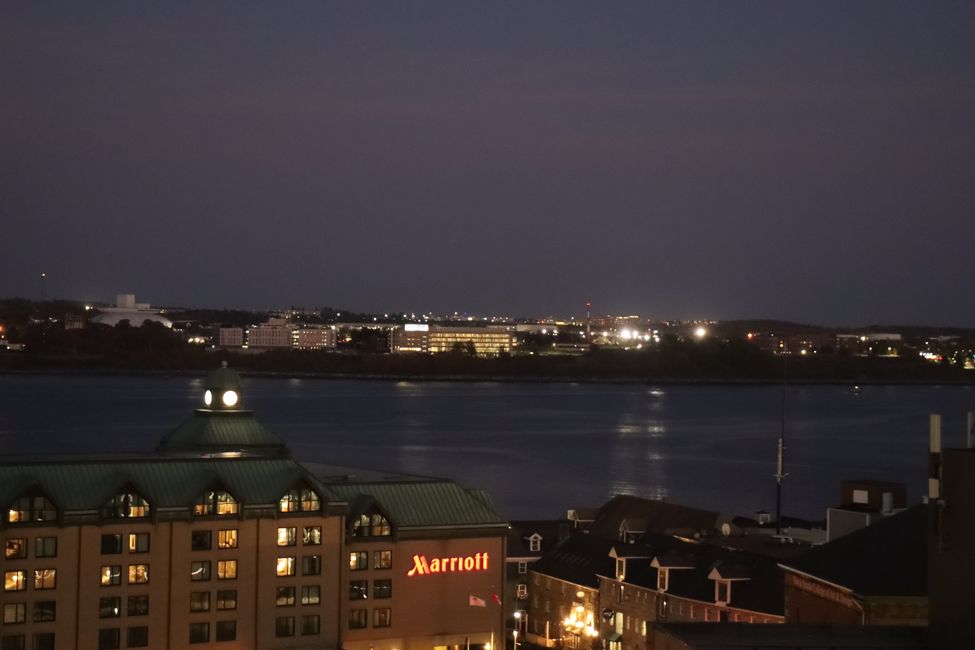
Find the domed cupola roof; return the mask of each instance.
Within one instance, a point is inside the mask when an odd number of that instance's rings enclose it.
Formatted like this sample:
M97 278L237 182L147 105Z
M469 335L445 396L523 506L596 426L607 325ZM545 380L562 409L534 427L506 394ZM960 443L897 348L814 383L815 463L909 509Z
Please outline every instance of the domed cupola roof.
M277 456L289 453L284 442L258 422L251 411L242 409L242 387L239 375L223 362L222 367L209 373L204 384L203 407L195 410L194 414L161 440L158 449L163 452L210 456L244 455L251 456Z

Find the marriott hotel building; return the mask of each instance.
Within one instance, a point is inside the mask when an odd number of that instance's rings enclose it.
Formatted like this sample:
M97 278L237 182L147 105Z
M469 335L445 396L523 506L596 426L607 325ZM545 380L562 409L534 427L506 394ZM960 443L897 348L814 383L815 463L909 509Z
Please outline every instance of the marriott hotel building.
M3 539L0 650L111 650L123 648L173 649L177 648L405 650L489 650L491 643L502 643L506 522L499 517L487 495L441 479L386 474L301 462L292 457L284 444L243 408L238 375L225 368L209 375L201 408L162 440L155 455L123 459L51 459L0 462Z

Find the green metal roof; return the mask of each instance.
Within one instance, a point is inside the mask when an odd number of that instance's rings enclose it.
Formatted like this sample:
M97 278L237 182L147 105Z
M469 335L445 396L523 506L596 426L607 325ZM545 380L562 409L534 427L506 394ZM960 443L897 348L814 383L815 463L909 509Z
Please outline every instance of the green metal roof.
M334 483L325 481L326 486L335 494L351 503L361 496L368 496L375 500L383 512L391 519L393 524L400 527L425 527L479 525L506 525L506 521L502 519L485 493L467 489L453 482L442 480L416 480L416 481L369 483Z
M286 450L286 445L282 440L268 430L249 411L214 411L199 409L189 418L168 434L160 442L159 451L232 451L250 448L259 448L263 450L275 450L283 454Z
M35 484L63 511L99 510L120 490L129 484L155 508L190 507L205 490L221 486L245 505L275 504L286 491L303 480L321 495L323 501L336 501L333 495L298 463L288 458L261 459L239 458L192 460L141 458L121 461L62 461L0 465L0 503L5 506L23 494L27 488Z

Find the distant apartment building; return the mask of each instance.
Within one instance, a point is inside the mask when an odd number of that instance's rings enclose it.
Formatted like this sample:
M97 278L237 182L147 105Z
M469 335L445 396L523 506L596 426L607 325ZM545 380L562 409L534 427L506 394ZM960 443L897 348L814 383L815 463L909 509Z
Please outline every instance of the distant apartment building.
M244 343L244 332L243 328L237 327L214 327L213 339L218 347L241 347Z
M272 318L266 323L249 327L246 332L246 344L248 348L292 348L292 327L283 319Z
M514 334L510 328L476 327L442 327L423 324L407 324L401 329L393 330L391 337L391 352L396 353L407 353L411 352L430 353L450 352L461 346L466 348L469 344L473 344L476 355L487 356L510 353L513 346Z
M336 332L330 327L306 327L293 330L292 335L292 344L295 349L308 350L335 349L336 345Z

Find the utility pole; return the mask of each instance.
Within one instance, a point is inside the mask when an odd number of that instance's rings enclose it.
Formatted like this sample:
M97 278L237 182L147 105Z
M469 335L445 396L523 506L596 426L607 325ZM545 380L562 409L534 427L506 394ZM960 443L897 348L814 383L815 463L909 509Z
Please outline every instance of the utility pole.
M45 284L47 275L46 272L41 272L40 276L41 280L41 302L45 301Z

